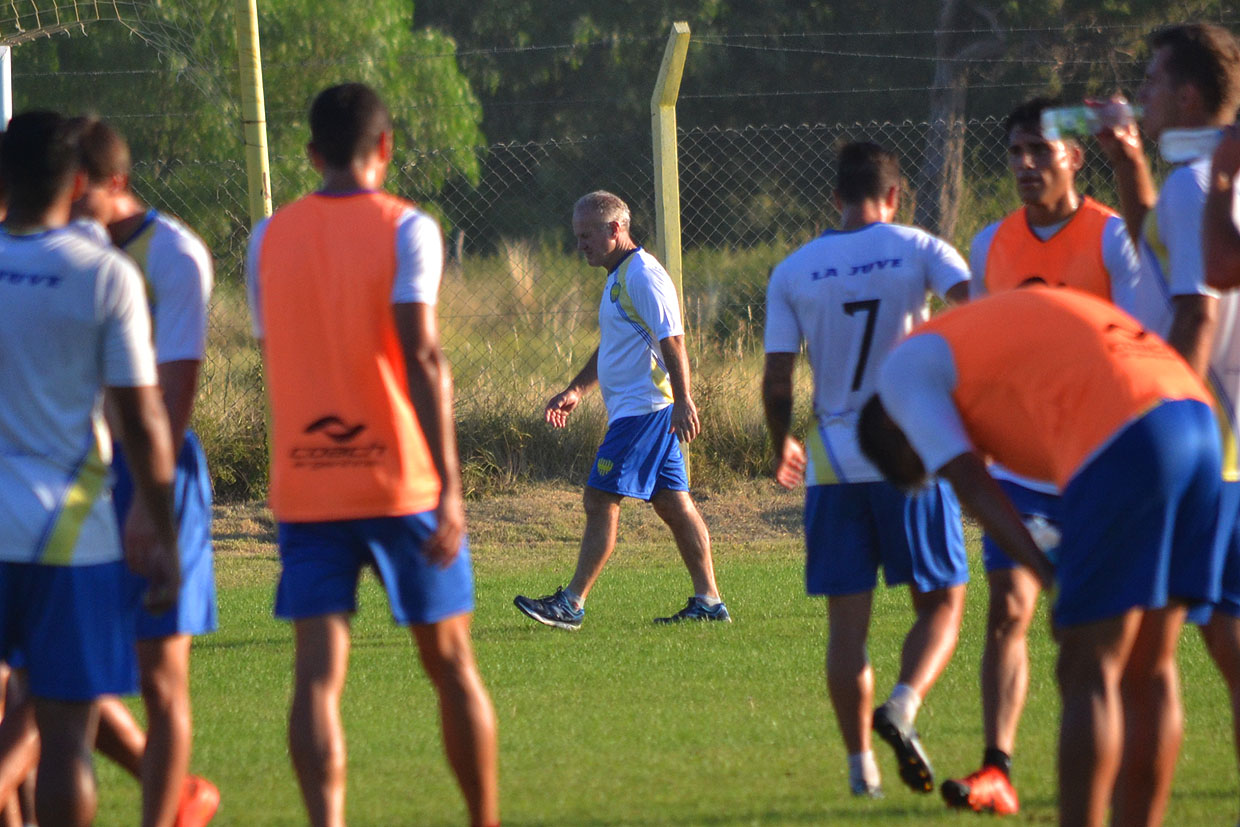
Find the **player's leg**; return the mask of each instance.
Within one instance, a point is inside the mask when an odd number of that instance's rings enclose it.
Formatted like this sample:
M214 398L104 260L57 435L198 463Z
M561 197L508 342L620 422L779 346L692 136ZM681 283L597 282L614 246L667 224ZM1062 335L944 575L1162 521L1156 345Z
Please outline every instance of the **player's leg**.
M97 805L97 796L91 759L98 716L97 705L93 702L73 702L34 697L32 701L41 743L37 772L36 799L36 815L41 825L85 826L92 823Z
M1018 725L1025 703L1029 679L1029 662L1026 636L1036 608L1040 586L1031 572L1023 566L992 571L988 576L989 594L986 636L981 661L981 691L985 744L1010 756L1013 752Z
M471 614L466 613L435 623L412 626L423 665L438 694L442 730L447 756L467 804L472 826L485 827L499 824L498 755L496 718L490 698L478 672L474 656L470 631Z
M872 591L829 596L827 600L828 632L825 669L828 692L849 757L872 755L871 734L871 718L873 707L874 677L867 650L868 629L871 615ZM855 782L867 779L852 779L856 795L865 792ZM878 778L869 779L869 786L877 790Z
M1180 703L1178 671L1175 659L1176 646L1186 611L1185 607L1178 606L1145 612L1121 680L1121 694L1124 718L1123 755L1112 799L1112 823L1127 825L1161 825L1170 793L1175 764L1183 734L1183 715Z
M587 486L583 494L583 505L586 521L575 570L568 588L583 604L615 547L618 525L621 495Z
M22 787L30 778L38 762L40 749L38 732L34 717L34 707L30 699L24 669L11 670L7 684L5 713L0 722L0 802L21 802Z
M694 591L694 598L682 613L688 617L690 612L704 619L716 619L705 613L723 604L716 584L709 532L689 492L664 488L655 493L651 502L657 514L670 528L682 559L690 575ZM725 608L717 611L718 619L730 619ZM696 609L699 603L703 605L703 610Z
M911 590L912 601L916 619L905 638L902 650L899 682L908 686L917 692L919 698L924 699L950 660L955 648L963 612L965 585L958 585L926 592Z
M1236 751L1240 755L1240 482L1224 482L1219 520L1217 552L1222 553L1221 592L1220 599L1213 606L1208 621L1200 627L1205 644L1228 689L1232 711ZM1196 623L1201 621L1194 616L1198 612L1191 612L1189 617Z
M1237 751L1240 752L1240 618L1216 608L1207 624L1201 627L1202 634L1208 650L1216 666L1227 684L1233 717L1233 735Z
M188 772L192 742L192 727L189 688L189 661L191 638L187 633L142 640L137 643L141 692L148 719L148 728L141 773L143 788L143 826L172 825L175 819Z
M290 753L310 822L315 827L343 827L346 777L346 748L339 707L347 670L350 639L349 618L343 612L295 620L294 624L295 656L293 696L289 717L289 741Z
M1058 758L1059 807L1060 823L1063 827L1095 827L1104 823L1113 785L1120 765L1123 736L1123 719L1120 686L1125 664L1140 627L1142 610L1131 610L1123 615L1080 625L1059 627L1060 651L1057 669L1062 705Z
M105 696L99 699L99 722L95 746L98 751L136 778L141 780L143 755L146 748L146 735L123 701L118 696Z

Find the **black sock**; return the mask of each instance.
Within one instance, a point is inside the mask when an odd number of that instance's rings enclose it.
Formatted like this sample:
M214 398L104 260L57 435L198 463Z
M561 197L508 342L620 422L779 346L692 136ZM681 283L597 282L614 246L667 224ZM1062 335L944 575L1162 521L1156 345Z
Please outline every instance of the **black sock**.
M997 768L1003 772L1005 776L1010 776L1011 764L1011 756L1003 751L995 747L987 747L984 753L983 760L983 766L992 766Z

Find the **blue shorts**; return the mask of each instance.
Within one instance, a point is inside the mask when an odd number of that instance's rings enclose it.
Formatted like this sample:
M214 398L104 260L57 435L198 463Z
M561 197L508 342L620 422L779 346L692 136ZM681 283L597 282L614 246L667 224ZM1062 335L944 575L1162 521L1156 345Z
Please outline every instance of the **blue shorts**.
M618 418L610 424L598 452L586 486L627 497L649 500L660 490L689 491L688 479L678 437L670 432L672 407L649 414Z
M1221 503L1216 541L1219 545L1215 552L1222 555L1221 590L1218 600L1212 605L1193 606L1188 618L1189 622L1203 625L1209 622L1215 610L1236 618L1240 618L1240 482L1223 482L1222 487Z
M211 536L212 514L212 491L205 455L198 438L188 431L177 459L174 487L174 514L177 521L182 581L176 604L161 615L152 615L141 608L140 598L146 587L146 578L131 573L130 594L138 607L137 638L143 640L182 634L196 635L214 631L218 625ZM113 498L119 525L123 527L134 493L132 479L123 455L117 446L112 467L115 478Z
M137 666L134 645L134 604L127 597L126 581L128 570L123 561L79 566L49 566L30 563L0 562L0 659L11 661L27 670L33 696L65 702L85 702L106 694L129 694L137 691Z
M881 564L888 587L908 583L922 593L967 583L968 571L959 504L949 484L938 479L912 497L886 482L817 485L808 487L805 506L806 564L806 588L808 595L841 595L872 591L877 583L877 571Z
M1214 543L1222 490L1218 429L1209 406L1195 400L1166 401L1126 427L1105 448L1078 471L1064 490L1062 536L1056 572L1059 589L1053 613L1056 625L1071 626L1116 617L1134 608L1160 609L1173 598L1191 604L1217 601L1222 567L1221 545Z
M473 610L473 580L467 539L463 540L458 558L444 570L425 560L421 548L437 526L433 511L404 516L321 522L281 522L278 526L278 542L282 565L275 603L275 615L281 619L294 620L330 614L355 612L357 585L363 565L373 566L387 593L393 617L401 625L435 623Z
M1016 509L1023 517L1040 516L1057 529L1061 526L1061 498L1057 495L1035 490L1008 479L998 478L996 480L1003 491L1012 501ZM1003 552L988 534L983 536L983 560L986 573L1013 569L1020 565Z

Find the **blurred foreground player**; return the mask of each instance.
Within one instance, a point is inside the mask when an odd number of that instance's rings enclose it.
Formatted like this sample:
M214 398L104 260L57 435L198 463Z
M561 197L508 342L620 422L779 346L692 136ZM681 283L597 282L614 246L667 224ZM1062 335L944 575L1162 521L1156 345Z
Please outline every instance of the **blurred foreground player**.
M1114 808L1115 824L1158 824L1165 809L1182 732L1175 649L1187 606L1218 597L1221 558L1213 546L1221 490L1219 441L1207 389L1174 350L1111 304L1069 289L1031 287L1000 294L943 314L920 327L894 349L881 369L878 395L868 402L858 425L862 448L891 481L906 487L918 486L930 473L947 479L996 544L1048 586L1059 585L1052 613L1060 646L1058 677L1063 706L1058 761L1060 824L1102 825L1119 773L1133 796ZM1062 492L1062 539L1054 565L1034 542L1012 502L986 470L987 457L1032 478L1053 480Z
M0 371L0 658L22 652L32 700L25 713L10 713L0 725L0 750L10 750L33 716L41 742L35 815L42 825L85 825L92 821L97 801L90 758L98 720L98 697L135 691L134 621L120 539L106 484L111 445L102 418L102 390L116 413L138 500L124 528L124 558L135 572L149 578L144 600L148 611L165 611L176 598L179 576L172 508L173 457L168 422L160 395L140 274L127 258L67 228L71 203L86 186L78 156L79 125L51 112L30 112L12 119L5 138L0 163L8 210L0 236L4 275L0 282L0 351L6 355Z
M475 826L499 824L495 711L475 665L470 629L473 591L453 419L451 377L439 343L436 303L444 256L439 228L431 217L381 190L392 157L393 127L389 111L371 88L351 82L319 93L310 110L309 158L322 176L322 188L281 209L256 229L250 245L248 274L255 333L261 339L272 417L271 507L277 519L282 571L276 597L276 614L295 623L295 680L289 727L290 751L311 824L334 827L344 824L345 746L339 711L349 652L349 626L361 567L373 565L386 589L395 621L410 626L424 667L438 695L444 745Z
M839 150L836 196L842 226L809 242L774 267L767 292L763 400L776 458L775 478L789 489L808 479L805 508L806 591L828 597L827 685L848 755L850 789L855 796L879 796L881 779L871 746L871 727L895 749L903 781L918 793L933 790L933 773L914 726L916 712L955 651L968 573L959 507L950 486L943 481L910 497L892 486L858 450L855 422L862 403L874 393L878 366L892 346L918 322L928 319L930 292L957 304L968 296L968 273L963 258L948 244L920 230L891 223L897 211L901 176L897 157L873 143L851 143ZM866 651L872 600L880 564L888 587L908 583L916 618L904 641L899 678L886 703L873 711L874 674ZM791 433L794 367L804 341L813 372L814 429L807 438L808 450Z

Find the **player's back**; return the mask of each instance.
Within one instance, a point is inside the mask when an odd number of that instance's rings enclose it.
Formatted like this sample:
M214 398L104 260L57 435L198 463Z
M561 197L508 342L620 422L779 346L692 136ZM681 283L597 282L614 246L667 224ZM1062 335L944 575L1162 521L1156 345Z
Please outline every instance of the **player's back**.
M928 291L934 288L943 292L963 277L963 266L952 275L938 272L927 261L948 245L922 231L901 225L872 224L855 231L829 231L794 252L773 270L770 289L790 308L806 345L814 376L816 413L821 417L858 409L873 392L877 365L890 348L917 323L929 317Z
M123 256L67 228L18 237L0 230L0 354L0 400L0 450L41 456L50 462L71 465L79 461L92 434L99 393L105 381L105 325L111 324L111 305L118 301L118 281L138 278L136 269Z

